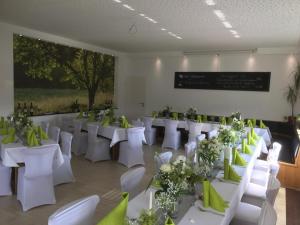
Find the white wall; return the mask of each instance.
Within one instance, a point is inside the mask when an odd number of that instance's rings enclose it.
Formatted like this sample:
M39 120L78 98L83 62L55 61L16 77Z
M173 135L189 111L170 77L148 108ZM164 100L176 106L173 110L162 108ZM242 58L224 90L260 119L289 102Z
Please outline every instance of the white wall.
M34 30L5 23L0 23L0 115L5 115L9 114L13 112L14 104L14 87L13 78L14 74L13 69L13 34L20 34L31 37L35 38L39 38L43 40L61 44L74 47L88 49L86 50L97 51L102 53L111 54L117 56L117 57L123 54L123 53L103 48L80 42L66 38L54 35L47 33ZM118 77L118 69L116 69L116 77ZM116 67L118 68L118 64Z
M296 63L299 56L285 53L281 53L277 50L273 52L268 50L266 54L262 52L251 54L220 54L220 56L213 55L195 56L185 56L177 54L157 54L157 56L139 55L132 55L126 58L126 76L144 76L146 85L145 92L145 113L149 114L154 110L160 110L166 105L170 105L175 110L184 112L191 106L196 106L201 113L216 115L229 115L235 111L239 111L246 117L254 117L269 120L280 121L284 119L284 116L290 115L290 108L284 97L284 92L289 81L291 72L295 69ZM271 77L270 92L229 91L207 90L174 89L174 71L271 71ZM296 112L300 113L299 103L296 108Z

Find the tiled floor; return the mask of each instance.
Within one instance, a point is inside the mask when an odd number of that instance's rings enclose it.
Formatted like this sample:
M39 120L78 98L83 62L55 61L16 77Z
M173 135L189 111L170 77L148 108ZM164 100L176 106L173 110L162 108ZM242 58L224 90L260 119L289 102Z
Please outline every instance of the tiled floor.
M57 203L54 205L43 206L32 209L27 212L22 212L20 203L16 200L16 196L6 197L0 197L0 225L46 225L48 217L56 210L62 206L76 199L95 194L99 195L101 199L96 211L95 220L95 224L100 219L116 205L118 201L117 193L120 191L119 177L128 169L116 162L111 161L92 163L86 160L82 157L72 157L72 163L73 171L77 181L75 183L60 185L55 188ZM154 172L153 156L155 151L161 151L161 148L157 146L144 146L146 166L146 174L140 189L143 190L151 179ZM285 225L285 191L281 190L276 201L276 210L279 212L277 225ZM179 153L183 153L182 149Z

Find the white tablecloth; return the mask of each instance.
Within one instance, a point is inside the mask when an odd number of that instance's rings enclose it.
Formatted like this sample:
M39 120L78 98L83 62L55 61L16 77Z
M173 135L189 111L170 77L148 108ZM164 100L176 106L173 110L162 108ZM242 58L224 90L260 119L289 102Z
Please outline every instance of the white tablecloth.
M3 165L7 166L8 167L18 167L18 163L24 163L24 158L25 154L24 150L29 149L31 149L29 147L25 146L20 143L11 143L9 144L1 144L1 157ZM53 168L57 168L62 165L64 161L62 153L59 144L58 144L51 140L46 140L41 142L44 145L50 146L48 145L53 145L57 147L55 151L54 159L53 164Z
M254 152L252 156L241 154L241 155L248 163L246 167L233 166L237 172L242 178L239 184L235 184L222 182L216 179L212 181L212 184L217 191L225 200L229 202L229 208L225 210L225 215L223 216L211 213L212 212L203 212L198 209L194 206L190 207L183 217L176 220L176 224L181 225L195 224L200 225L228 225L232 219L235 213L239 203L246 188L249 183L254 164L258 155L260 155L261 149L264 148L265 142L261 137L256 147L251 145L251 147ZM146 193L144 191L128 202L128 206L127 215L130 218L138 218L139 214L142 209L147 209L149 205L149 189Z

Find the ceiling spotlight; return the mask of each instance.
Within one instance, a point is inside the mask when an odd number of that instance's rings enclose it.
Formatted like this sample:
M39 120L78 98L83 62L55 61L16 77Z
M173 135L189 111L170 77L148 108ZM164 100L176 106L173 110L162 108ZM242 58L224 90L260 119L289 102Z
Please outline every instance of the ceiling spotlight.
M121 0L113 0L114 2L121 3Z
M225 21L224 20L223 25L227 28L232 28L232 26L229 22Z
M139 15L143 17L145 17L145 14L140 13Z
M183 39L181 37L178 36L175 38L179 39Z
M240 35L236 34L238 35L233 36L236 38L240 38Z
M130 6L126 4L123 4L124 7L132 11L136 10L134 9Z
M205 0L206 4L210 6L213 6L217 4L213 1L215 0Z
M214 10L214 12L218 18L222 21L224 21L225 20L225 16L223 12L220 10Z
M166 29L165 28L161 28L162 31L166 31Z
M239 34L236 32L238 31L233 30L230 30L231 33L235 35Z

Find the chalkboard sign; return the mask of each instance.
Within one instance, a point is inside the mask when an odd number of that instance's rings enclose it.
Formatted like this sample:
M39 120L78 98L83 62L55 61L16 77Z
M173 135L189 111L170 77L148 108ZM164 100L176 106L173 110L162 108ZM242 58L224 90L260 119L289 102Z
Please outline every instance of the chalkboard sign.
M175 72L175 78L174 87L182 89L199 89L222 90L227 90L250 91L257 91L268 92L270 88L270 82L271 72Z

